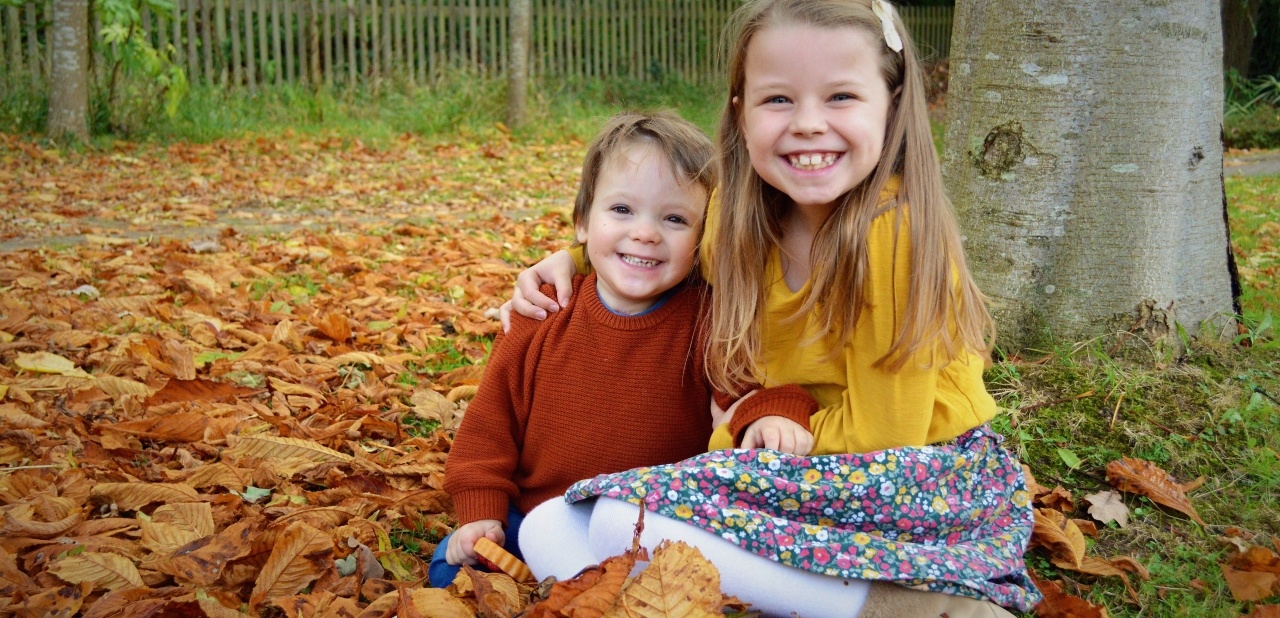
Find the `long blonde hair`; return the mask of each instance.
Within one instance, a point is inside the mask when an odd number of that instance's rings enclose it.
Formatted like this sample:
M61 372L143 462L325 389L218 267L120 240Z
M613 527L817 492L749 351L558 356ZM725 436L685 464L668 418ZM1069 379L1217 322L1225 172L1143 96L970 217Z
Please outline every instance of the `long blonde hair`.
M903 225L908 225L911 274L905 312L889 350L874 366L896 372L910 360L930 365L949 362L968 351L988 352L995 332L985 301L966 267L958 226L945 192L928 122L922 69L912 42L896 11L891 16L904 47L899 54L882 44L880 68L892 98L880 162L869 177L838 200L838 204L816 234L810 253L811 287L795 317L815 313L822 332L836 332L846 345L868 302L864 292L869 271L867 238L872 220L891 209L899 209L894 243ZM728 90L718 132L721 160L720 213L715 237L708 373L715 386L731 393L761 379L762 333L768 287L774 282L766 280L771 253L781 244L781 218L791 204L790 198L762 180L751 166L742 125L742 108L733 101L743 96L748 47L754 35L767 28L791 23L827 28L861 28L884 42L883 29L868 0L751 0L738 10L727 27L729 50ZM894 175L901 178L896 200L881 201L881 193Z

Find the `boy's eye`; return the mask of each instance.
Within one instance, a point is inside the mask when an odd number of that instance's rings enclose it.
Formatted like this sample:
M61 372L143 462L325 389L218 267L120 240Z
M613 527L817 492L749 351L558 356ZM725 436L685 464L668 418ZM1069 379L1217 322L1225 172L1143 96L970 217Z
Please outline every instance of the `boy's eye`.
M629 206L622 204L617 204L610 207L610 211L620 214L627 214L631 212L631 210Z

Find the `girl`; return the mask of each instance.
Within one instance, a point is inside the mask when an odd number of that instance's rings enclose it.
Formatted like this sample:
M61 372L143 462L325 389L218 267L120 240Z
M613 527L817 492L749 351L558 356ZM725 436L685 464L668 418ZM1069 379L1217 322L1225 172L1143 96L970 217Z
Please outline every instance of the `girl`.
M589 506L548 505L530 514L525 555L537 575L572 573L574 565L547 559L549 546L587 545L598 559L625 548L636 504L665 517L647 519L644 539L681 537L697 544L721 570L724 589L770 613L818 616L882 614L907 591L870 582L896 582L936 593L910 599L948 615L997 615L995 605L964 603L968 597L1028 611L1039 598L1021 560L1034 522L1021 469L987 424L997 410L981 379L994 328L967 268L928 127L920 62L893 8L882 0L753 0L742 7L732 20L728 94L719 129L722 183L708 213L708 230L702 246L704 274L714 287L707 364L712 384L735 393L745 384L802 384L821 405L808 419L764 406L738 411L712 435L711 449L777 447L810 429L813 436L812 456L785 455L772 450L719 450L676 464L597 477L570 488L566 500ZM537 292L535 282L544 277L566 290L570 254L559 253L520 276L514 308L535 318L562 306ZM554 526L584 507L593 509L586 531Z

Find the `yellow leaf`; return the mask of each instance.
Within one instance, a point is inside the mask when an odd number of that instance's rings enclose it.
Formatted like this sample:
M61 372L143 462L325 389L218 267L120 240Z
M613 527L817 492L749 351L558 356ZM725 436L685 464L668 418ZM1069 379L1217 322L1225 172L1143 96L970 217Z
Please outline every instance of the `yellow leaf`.
M333 539L328 534L302 522L295 522L277 537L270 556L259 574L250 598L250 607L257 607L267 600L295 594L320 576L323 571L331 565L334 551Z
M70 583L91 583L95 589L105 588L112 591L146 587L135 565L129 558L113 553L103 552L101 553L87 553L58 560L48 568L49 572Z
M104 392L114 398L128 394L143 397L149 397L154 393L154 389L140 382L114 376L104 375L97 377L94 384Z
M699 550L682 542L663 541L656 549L651 564L621 591L617 603L605 614L605 618L651 618L682 617L709 618L721 615L723 596L720 589L720 576L715 566L705 559Z
M139 521L142 545L154 553L161 554L171 553L191 542L201 539L205 536L189 528L173 524L150 521L143 519Z
M1076 524L1057 510L1036 508L1032 538L1030 543L1032 547L1044 547L1052 553L1051 562L1060 567L1079 571L1086 549L1086 543L1083 535Z
M55 374L72 377L86 377L90 375L80 369L70 360L58 355L42 351L40 352L19 354L13 363L20 369L37 373L44 373Z
M200 497L194 489L187 485L164 483L99 483L92 489L92 495L109 498L119 509L131 511L152 503L164 504L199 501Z
M239 436L232 448L224 452L223 455L237 458L246 457L281 459L292 457L299 457L316 462L349 462L352 457L321 445L313 441L295 438L264 436Z
M415 609L420 615L432 618L475 618L476 614L462 601L456 598L445 589L433 588L416 588L407 592ZM387 615L395 610L400 603L400 596L398 591L393 590L384 594L364 608L360 616L376 616Z
M172 524L189 529L199 534L199 538L215 534L216 530L211 504L203 502L188 502L186 503L167 504L156 508L151 517L153 522Z

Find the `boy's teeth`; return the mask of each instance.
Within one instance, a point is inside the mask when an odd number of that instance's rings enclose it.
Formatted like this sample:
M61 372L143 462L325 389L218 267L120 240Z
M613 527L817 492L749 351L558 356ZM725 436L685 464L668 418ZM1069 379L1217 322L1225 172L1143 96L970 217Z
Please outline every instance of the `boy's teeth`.
M836 153L815 154L808 154L792 155L788 157L791 165L797 168L807 170L815 170L824 168L833 164L837 157Z
M654 260L645 260L629 255L622 255L622 260L630 264L642 267L651 267L655 266L659 263Z

